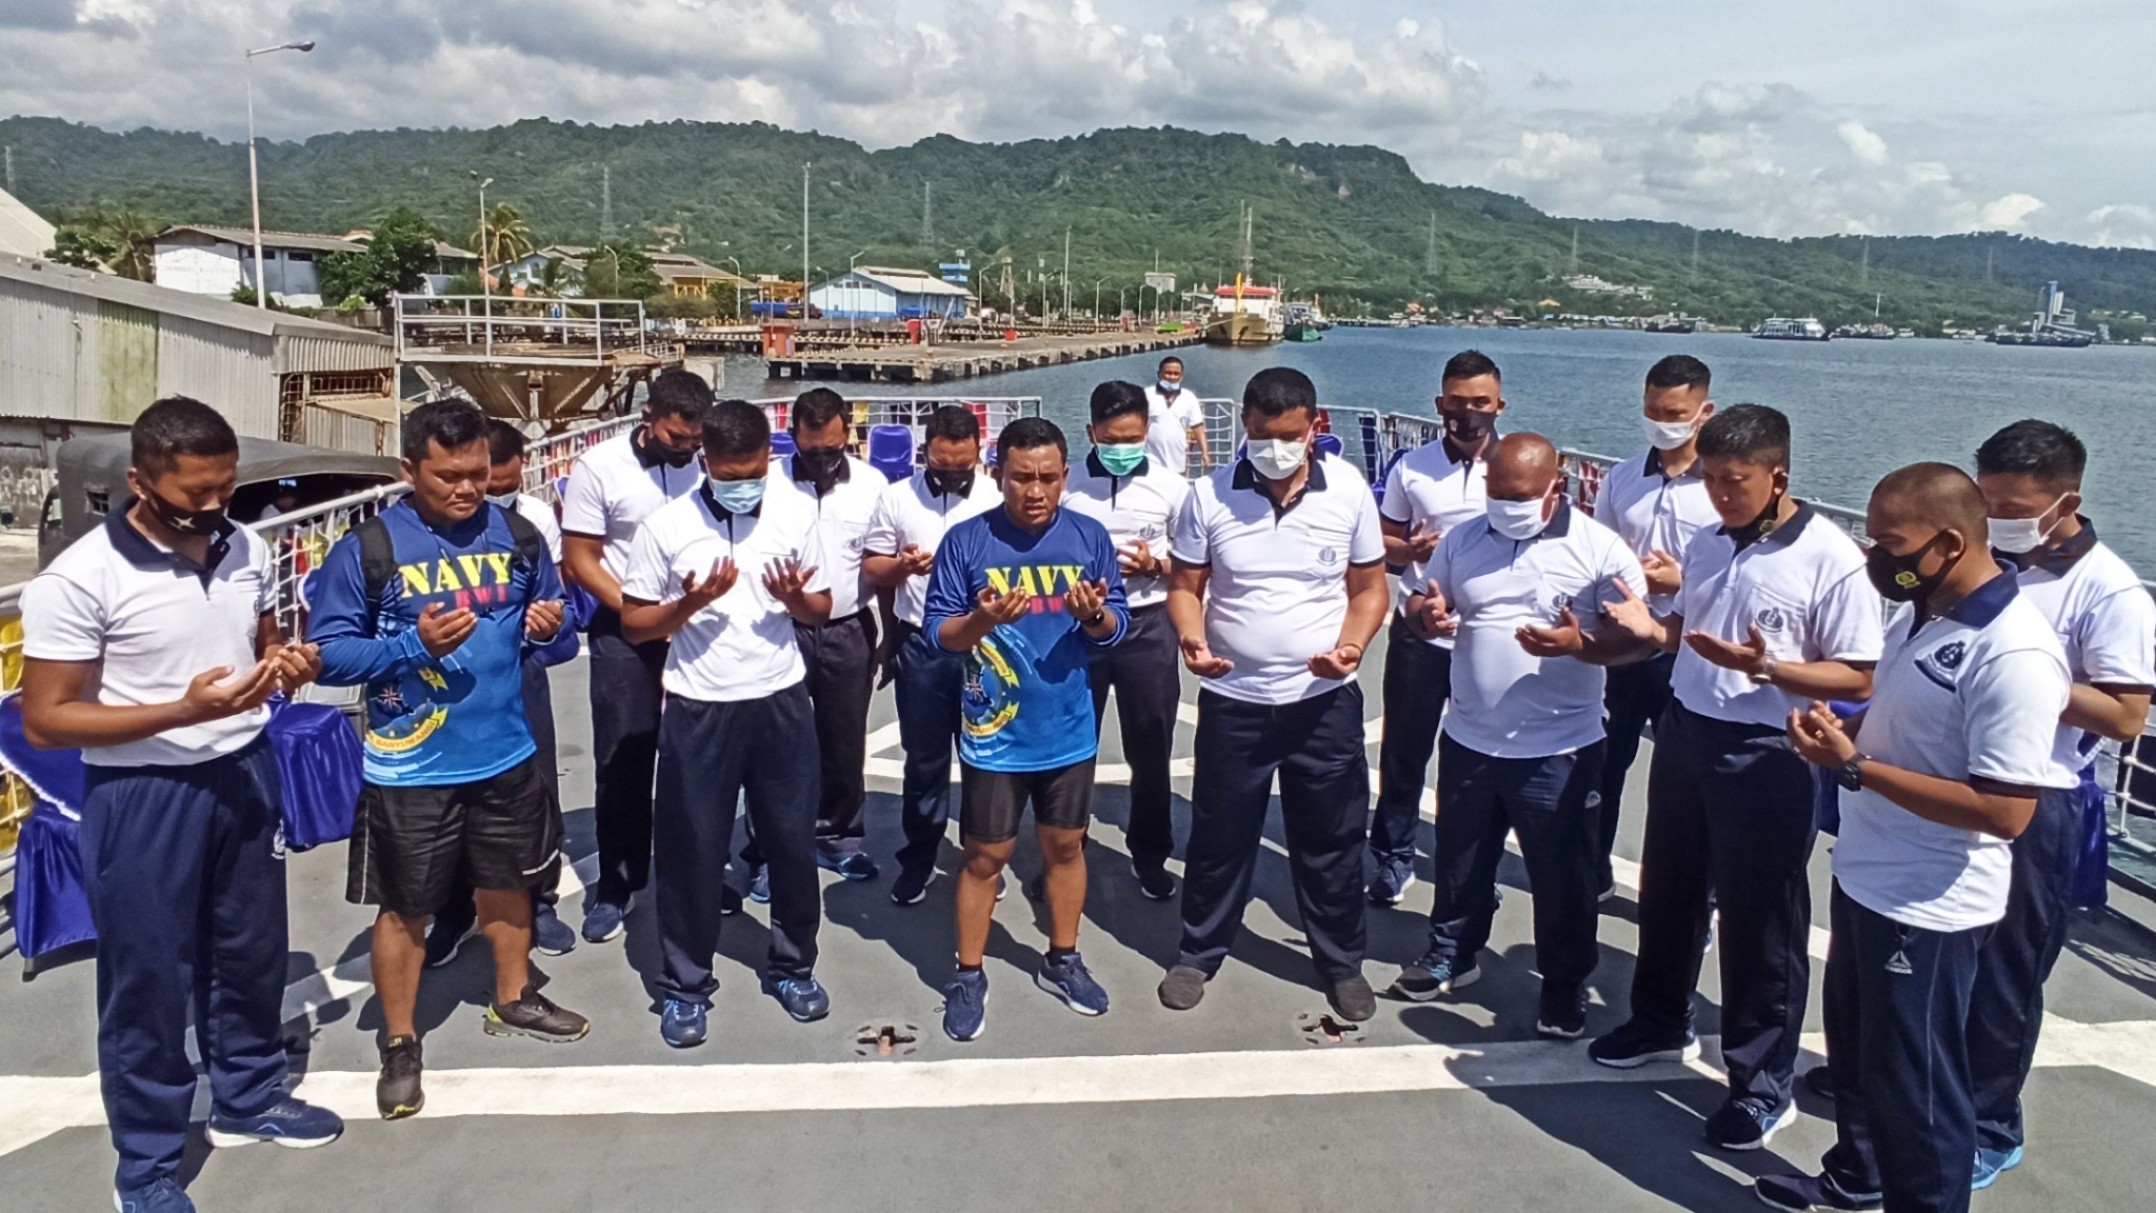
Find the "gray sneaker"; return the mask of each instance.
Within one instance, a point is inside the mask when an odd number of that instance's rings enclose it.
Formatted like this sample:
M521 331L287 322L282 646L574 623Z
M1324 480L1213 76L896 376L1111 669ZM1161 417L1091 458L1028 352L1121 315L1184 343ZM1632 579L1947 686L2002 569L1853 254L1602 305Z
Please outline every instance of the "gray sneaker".
M1203 998L1205 985L1210 975L1192 966L1178 965L1170 969L1158 987L1158 993L1161 1003L1170 1010L1185 1011L1195 1008Z

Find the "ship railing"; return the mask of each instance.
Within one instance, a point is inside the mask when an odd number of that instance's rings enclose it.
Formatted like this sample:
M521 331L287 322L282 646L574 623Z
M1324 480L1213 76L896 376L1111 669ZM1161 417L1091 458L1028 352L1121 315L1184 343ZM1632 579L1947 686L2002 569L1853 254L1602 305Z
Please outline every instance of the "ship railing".
M400 362L548 361L605 365L614 354L655 352L648 346L645 307L639 300L599 299L519 298L505 295L451 296L399 294L391 298L397 355Z

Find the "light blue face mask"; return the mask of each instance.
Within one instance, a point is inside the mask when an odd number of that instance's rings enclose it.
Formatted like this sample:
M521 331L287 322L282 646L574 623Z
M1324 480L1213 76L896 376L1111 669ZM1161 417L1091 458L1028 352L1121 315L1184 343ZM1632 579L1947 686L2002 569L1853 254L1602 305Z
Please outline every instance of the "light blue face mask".
M1120 477L1130 475L1146 460L1146 449L1143 443L1111 444L1097 444L1095 450L1101 463L1112 475Z
M710 480L705 483L712 500L720 507L733 514L744 514L755 510L760 504L764 496L765 480L760 477L746 480Z

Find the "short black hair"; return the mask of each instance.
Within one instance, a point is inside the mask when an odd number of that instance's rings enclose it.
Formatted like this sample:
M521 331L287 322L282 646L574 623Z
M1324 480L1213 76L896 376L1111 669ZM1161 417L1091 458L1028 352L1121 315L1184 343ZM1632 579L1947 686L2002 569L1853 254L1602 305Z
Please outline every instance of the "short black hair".
M2007 474L2031 476L2043 484L2079 489L2086 466L2087 452L2084 443L2072 432L2052 422L2030 419L2012 423L1985 440L1974 455L1978 475Z
M661 372L650 381L646 407L648 416L654 419L677 416L691 422L701 422L714 399L713 389L702 377L685 369L677 368Z
M1162 358L1158 365L1158 369L1165 369L1168 365L1173 364L1181 368L1184 364L1180 357L1171 354Z
M1787 470L1790 460L1790 426L1785 414L1764 405L1744 403L1716 412L1701 429L1698 438L1698 454L1704 458L1734 458L1755 466Z
M821 430L837 419L848 414L848 406L844 397L830 388L814 388L800 394L793 403L789 417L789 428L796 433L806 430Z
M1098 424L1118 416L1134 413L1141 416L1149 416L1149 402L1143 388L1127 381L1111 380L1097 385L1090 397L1091 423Z
M1966 542L1986 543L1987 504L1976 483L1962 469L1941 462L1924 462L1903 467L1883 478L1874 489L1871 502L1893 511L1898 517L1939 527L1958 529Z
M458 449L474 443L489 440L488 419L479 407L468 400L451 398L420 404L405 415L402 428L401 453L407 461L416 464L427 458L431 444L445 451Z
M499 418L489 418L486 427L486 434L489 444L491 464L497 466L522 458L527 450L527 438L517 427Z
M1646 377L1646 386L1654 388L1694 387L1706 392L1711 386L1711 371L1705 363L1692 355L1674 354L1659 359L1649 370Z
M772 433L769 419L761 407L741 399L718 400L704 411L702 418L703 447L707 456L716 459L747 455L769 447Z
M981 437L981 425L971 410L961 405L947 404L935 408L925 425L924 441L931 441L937 439L978 442Z
M1267 417L1278 417L1291 409L1302 408L1315 417L1317 410L1317 391L1311 379L1301 371L1290 367L1273 367L1260 371L1249 380L1242 395L1242 406L1245 413L1255 412Z
M1068 448L1065 436L1059 427L1043 418L1035 417L1021 417L1002 427L995 444L998 466L1008 466L1009 455L1014 451L1035 449L1054 446L1067 464Z
M1441 383L1487 375L1502 381L1501 371L1495 362L1478 350L1468 349L1453 355L1446 363L1441 374Z
M164 474L180 456L213 457L238 454L238 439L230 424L208 404L186 396L172 396L155 401L136 418L131 429L131 461L135 470L146 479Z

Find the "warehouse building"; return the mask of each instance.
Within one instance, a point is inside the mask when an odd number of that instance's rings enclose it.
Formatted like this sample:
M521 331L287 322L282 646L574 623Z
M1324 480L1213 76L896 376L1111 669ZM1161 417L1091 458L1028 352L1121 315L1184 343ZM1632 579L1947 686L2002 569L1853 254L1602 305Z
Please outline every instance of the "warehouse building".
M965 289L922 271L874 267L862 267L811 288L810 303L826 319L890 321L924 318L959 319L969 314L970 295Z

